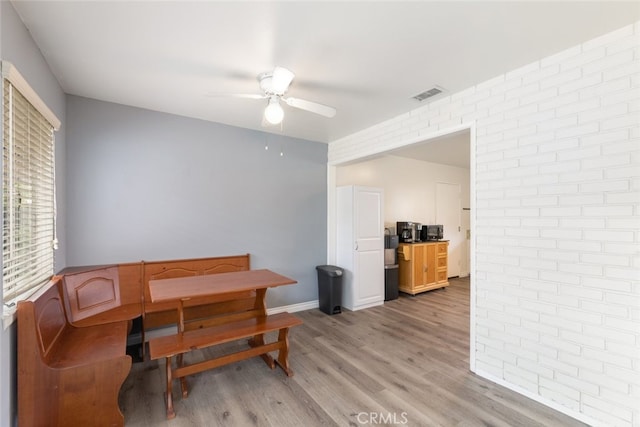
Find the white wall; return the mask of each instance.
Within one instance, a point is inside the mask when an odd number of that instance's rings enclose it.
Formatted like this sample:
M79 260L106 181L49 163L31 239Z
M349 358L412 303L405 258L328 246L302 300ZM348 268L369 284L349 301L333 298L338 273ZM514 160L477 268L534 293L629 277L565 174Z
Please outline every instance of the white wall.
M436 224L436 183L460 184L461 208L468 208L470 204L470 171L467 169L396 156L384 156L336 168L336 185L358 185L384 188L384 215L385 227L395 230L397 221L412 221L428 224ZM462 236L449 244L449 260L460 264L449 273L467 275L469 268L469 256L467 252L466 230L470 229L468 218L461 215Z
M436 188L436 182L443 182L461 185L461 199L462 207L469 207L469 170L461 168L395 156L386 156L339 167L336 171L336 185L359 185L383 188L385 192L385 208L384 215L386 227L395 227L397 221L413 221L425 224L435 224Z
M472 295L472 360L478 373L593 425L640 426L640 232L637 225L640 208L640 22L527 65L330 144L329 161L331 166L380 153L472 122L472 178L475 182L476 256Z

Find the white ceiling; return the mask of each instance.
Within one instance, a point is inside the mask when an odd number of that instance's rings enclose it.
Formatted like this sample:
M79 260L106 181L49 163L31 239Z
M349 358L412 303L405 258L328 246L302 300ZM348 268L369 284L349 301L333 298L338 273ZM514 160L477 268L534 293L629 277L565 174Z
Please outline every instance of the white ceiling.
M423 105L410 98L436 84L453 93L498 75L640 19L640 2L410 2L318 1L314 2L122 1L37 1L11 0L66 93L82 96L322 142L335 140ZM267 101L208 97L206 93L258 93L257 74L279 65L297 73L288 95L333 106L339 110L335 118L329 119L285 106L285 117L282 128L261 128L261 114Z

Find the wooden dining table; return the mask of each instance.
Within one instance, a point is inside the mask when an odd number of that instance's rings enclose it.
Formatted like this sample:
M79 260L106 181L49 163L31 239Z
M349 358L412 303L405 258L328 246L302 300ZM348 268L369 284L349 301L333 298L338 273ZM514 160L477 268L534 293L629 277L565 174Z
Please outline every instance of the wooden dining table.
M178 332L184 332L184 306L198 305L198 299L250 291L256 291L256 305L254 309L257 316L267 314L265 298L267 289L280 286L294 284L298 281L266 269L240 271L196 276L151 280L149 282L149 289L152 303L160 302L179 301L178 313L179 317Z
M153 280L149 280L150 293L152 302L161 302L195 298L217 294L263 289L285 285L295 284L297 281L267 269L258 269L205 275Z
M177 302L178 318L178 334L154 338L149 341L149 351L151 359L166 358L166 371L167 389L165 394L168 419L175 417L172 395L172 378L179 379L183 397L187 396L186 376L259 355L272 370L278 364L288 376L294 375L288 363L288 328L302 324L301 320L291 314L284 312L267 316L265 300L267 289L280 286L295 284L295 280L266 269L259 269L206 275L150 280L148 285L152 303L167 302ZM183 355L192 351L248 337L249 349L185 365ZM223 308L210 318L202 319L190 320L185 331L185 308L211 303L213 297ZM277 342L265 343L265 333L278 331ZM177 356L177 367L173 369L171 360L173 356ZM278 351L278 356L275 360L268 352Z

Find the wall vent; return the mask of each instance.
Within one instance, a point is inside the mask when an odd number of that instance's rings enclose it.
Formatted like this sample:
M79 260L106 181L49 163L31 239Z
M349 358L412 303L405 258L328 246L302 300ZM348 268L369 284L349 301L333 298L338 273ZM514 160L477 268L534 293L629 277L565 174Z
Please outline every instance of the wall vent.
M444 89L438 86L434 86L434 87L419 94L412 97L418 101L422 101L428 98L432 97L441 93L445 90Z

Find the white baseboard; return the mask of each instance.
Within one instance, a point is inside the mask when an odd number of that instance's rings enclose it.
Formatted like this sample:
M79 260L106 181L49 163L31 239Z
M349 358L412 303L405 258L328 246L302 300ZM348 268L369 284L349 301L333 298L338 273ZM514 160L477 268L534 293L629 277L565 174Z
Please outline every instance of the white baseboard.
M316 300L300 303L284 306L276 307L267 309L267 314L275 314L283 312L290 312L290 313L308 310L311 309L315 309L319 308L319 302L320 301Z

